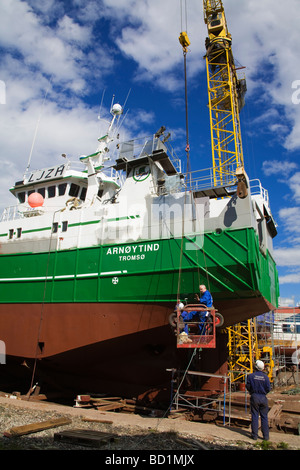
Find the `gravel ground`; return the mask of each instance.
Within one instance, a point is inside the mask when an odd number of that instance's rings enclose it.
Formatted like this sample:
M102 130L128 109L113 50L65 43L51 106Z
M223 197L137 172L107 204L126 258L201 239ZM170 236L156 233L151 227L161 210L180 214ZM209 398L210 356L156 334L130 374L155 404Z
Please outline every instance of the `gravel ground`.
M226 448L232 449L232 446L221 443L207 443L194 437L182 436L177 432L160 432L155 427L145 430L135 426L118 426L109 423L85 422L82 416L72 416L72 424L46 430L18 437L10 438L3 436L3 432L8 430L13 427L26 425L27 424L65 417L69 417L69 414L48 411L36 410L23 408L21 411L13 406L5 405L0 405L0 449L5 450L36 450L40 449L49 450L77 450L100 449L96 446L84 446L76 444L62 442L54 440L54 434L66 429L79 429L99 431L110 433L115 435L115 440L101 445L101 450L178 450L201 449L201 444L217 450L222 450ZM106 415L105 420L109 421ZM190 443L192 438L194 443ZM245 445L241 448L245 449Z
M29 402L22 400L12 400L0 397L0 450L85 450L99 449L99 446L86 446L54 440L54 434L69 429L76 429L100 431L113 434L115 438L113 442L108 442L101 445L100 449L109 451L164 450L184 451L221 450L262 450L262 441L255 443L241 434L237 434L234 440L224 437L227 431L223 428L218 431L218 426L202 424L200 429L204 429L204 435L200 436L192 431L194 423L183 422L178 424L178 418L173 430L169 430L173 420L165 419L160 422L156 419L145 418L138 416L126 415L122 413L100 413L94 410L83 410L70 407L39 403ZM63 417L71 418L71 424L58 427L18 437L6 437L2 434L11 428ZM300 449L300 436L291 436L297 438L292 442L299 442L298 446L286 444L284 434L281 440L277 439L277 443L270 444L267 449ZM86 418L110 421L105 423L85 421ZM213 439L205 429L214 431Z

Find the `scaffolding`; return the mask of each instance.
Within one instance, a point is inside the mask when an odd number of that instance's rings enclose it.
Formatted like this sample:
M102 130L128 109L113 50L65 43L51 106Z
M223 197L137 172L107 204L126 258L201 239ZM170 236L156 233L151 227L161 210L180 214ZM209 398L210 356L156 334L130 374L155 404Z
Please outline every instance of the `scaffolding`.
M272 340L272 346L274 350L275 374L275 380L276 386L293 385L299 385L300 381L299 365L300 361L300 308L279 308L274 313L274 322Z
M253 372L253 365L258 356L258 345L255 319L248 319L247 321L231 326L227 328L228 336L228 367L231 384L245 383L248 374Z
M175 383L175 374L183 373L182 379L178 378L180 383L179 383L176 391L172 397L171 406L171 410L189 409L194 412L199 412L203 413L208 412L214 413L217 417L222 417L223 426L230 425L231 409L231 392L230 377L225 375L213 374L197 371L190 371L188 370L184 372L173 369L168 369L168 371L172 372L172 383ZM216 396L199 396L197 392L189 391L190 392L181 391L182 385L186 374L197 377L201 376L222 379L223 383L223 394ZM173 395L173 388L172 393Z
M295 309L291 308L280 308L275 310L227 328L228 334L228 371L231 382L234 386L246 383L247 375L253 372L253 368L256 360L259 359L263 361L265 366L265 370L269 377L271 383L275 386L294 384L299 384L300 342L300 308Z

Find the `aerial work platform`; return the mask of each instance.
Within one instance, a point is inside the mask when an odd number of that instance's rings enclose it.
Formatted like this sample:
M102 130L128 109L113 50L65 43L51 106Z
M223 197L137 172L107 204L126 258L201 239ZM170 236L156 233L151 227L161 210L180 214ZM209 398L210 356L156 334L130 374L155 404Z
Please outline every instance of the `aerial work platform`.
M216 348L216 326L219 326L223 319L221 315L213 308L208 308L207 306L199 304L189 304L184 307L184 312L178 306L176 309L176 317L175 321L176 325L177 348ZM183 313L186 313L191 315L187 315L188 317L192 317L191 320L183 320Z

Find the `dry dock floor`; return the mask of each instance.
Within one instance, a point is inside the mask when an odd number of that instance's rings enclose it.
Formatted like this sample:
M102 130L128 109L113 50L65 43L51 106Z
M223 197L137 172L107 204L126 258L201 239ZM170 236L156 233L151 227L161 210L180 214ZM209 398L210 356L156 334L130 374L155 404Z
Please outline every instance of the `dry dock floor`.
M82 420L81 427L85 429L88 423L93 424L95 429L101 429L101 424L96 424L102 421L107 422L105 430L109 429L117 434L120 429L125 429L125 436L127 429L128 434L134 434L147 437L147 433L173 433L180 438L188 440L193 438L205 444L214 444L224 446L226 451L231 445L233 449L238 445L238 449L251 449L254 443L250 436L250 428L237 428L207 423L191 422L185 420L151 417L145 417L140 415L112 412L100 412L94 409L77 408L43 401L37 401L14 399L0 396L0 441L4 439L3 432L12 427L48 419L54 416L61 416L70 417L73 423L77 424ZM270 432L270 442L276 445L284 442L289 450L300 450L300 436L286 433ZM141 441L136 443L136 450L148 448L142 446ZM53 439L54 433L59 432L58 428L46 432L51 432L50 439ZM157 439L157 449L162 449L160 439ZM37 438L44 432L33 435ZM18 421L18 416L23 418L22 422ZM72 444L70 448L77 447ZM261 437L257 442L262 442Z

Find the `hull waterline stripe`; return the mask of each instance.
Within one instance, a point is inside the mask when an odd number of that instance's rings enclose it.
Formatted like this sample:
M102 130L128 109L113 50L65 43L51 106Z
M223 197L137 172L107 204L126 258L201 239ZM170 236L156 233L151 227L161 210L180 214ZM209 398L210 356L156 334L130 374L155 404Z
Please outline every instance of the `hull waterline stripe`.
M0 282L17 282L21 281L42 280L52 280L53 278L53 276L43 276L39 277L31 277L13 278L2 278L1 277Z
M123 274L127 274L127 270L122 270L124 271L113 271L97 273L86 273L74 275L67 275L47 276L33 277L11 278L0 278L0 282L11 282L32 281L51 280L55 279L59 280L60 279L71 279L78 278L93 277L110 275Z
M111 271L107 272L101 272L100 275L109 275L122 274L122 271Z

